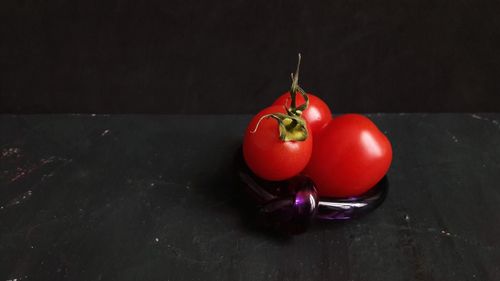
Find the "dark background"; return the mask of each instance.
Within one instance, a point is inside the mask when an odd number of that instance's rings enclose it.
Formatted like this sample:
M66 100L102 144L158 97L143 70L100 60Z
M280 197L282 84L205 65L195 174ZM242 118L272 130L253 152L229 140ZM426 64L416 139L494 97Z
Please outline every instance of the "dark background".
M336 112L437 112L500 111L500 2L464 0L442 1L261 1L123 1L60 0L42 1L4 0L0 2L0 112L19 113L67 112L154 113L251 113L269 104L289 86L289 73L293 71L299 50L303 55L301 83L304 88L324 98Z

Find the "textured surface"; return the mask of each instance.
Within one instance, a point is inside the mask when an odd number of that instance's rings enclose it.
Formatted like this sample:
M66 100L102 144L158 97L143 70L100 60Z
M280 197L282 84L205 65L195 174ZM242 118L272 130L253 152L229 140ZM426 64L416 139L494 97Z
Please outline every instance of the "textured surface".
M232 174L232 160L250 116L0 116L0 280L347 280L454 280L500 280L500 145L500 114L395 114L370 116L393 141L395 159L389 174L391 185L388 197L381 207L367 216L354 221L342 223L317 223L305 234L290 239L263 232L254 227L237 187L237 180Z
M174 113L255 113L262 104L269 104L290 86L289 75L295 68L297 51L303 52L302 87L324 98L336 112L475 112L500 112L500 51L500 2L493 0L441 1L437 0L339 1L258 1L224 0L217 1L171 0L125 1L77 0L69 1L1 0L0 8L0 112L31 113L35 112Z

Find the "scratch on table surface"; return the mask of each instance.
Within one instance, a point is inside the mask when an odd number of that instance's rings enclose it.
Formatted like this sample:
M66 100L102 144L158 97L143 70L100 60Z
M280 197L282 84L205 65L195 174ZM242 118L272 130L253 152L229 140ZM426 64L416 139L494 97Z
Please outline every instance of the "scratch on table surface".
M472 114L471 117L475 119L489 122L493 124L493 125L499 129L500 129L500 122L497 120L475 114Z
M28 168L18 167L16 168L16 172L15 176L10 179L10 183L12 183L22 178L26 175L30 174L33 170L37 168L36 166L32 168Z
M15 147L9 147L11 148L6 148L2 149L1 154L0 154L2 158L7 157L14 157L12 156L20 157L20 149Z
M30 176L32 172L41 168L50 163L57 161L61 161L62 164L51 168L48 173L43 173L39 179L34 183L31 186L27 191L14 195L16 197L7 198L3 198L8 202L1 202L4 204L0 206L0 212L19 205L29 200L40 185L44 182L49 178L53 176L55 172L73 161L69 159L53 156L49 156L51 157L42 158L34 163L32 162L25 163L24 166L19 166L14 168L13 174L9 179L9 171L7 170L3 172L8 174L5 179L7 183L13 183L17 181L26 177ZM2 179L0 177L0 182Z
M446 236L450 236L453 235L449 232L445 230L441 230L440 234L441 232L441 234Z
M51 172L47 174L43 174L41 180L41 181L45 181L45 180L54 176L54 172Z
M42 158L36 162L29 161L20 165L18 165L12 170L12 175L8 181L9 183L13 183L22 179L29 175L33 172L43 167L48 164L52 163L56 161L60 161L64 163L68 163L72 161L72 159L68 159L60 157L52 156L48 156L50 157ZM4 173L9 175L9 170L5 170ZM42 182L45 178L47 177L42 177Z
M422 234L432 234L447 237L453 238L457 240L474 246L478 246L483 249L491 251L496 249L499 247L489 245L485 245L482 243L474 239L468 238L458 234L450 232L449 230L443 229L439 230L435 228L429 227L412 227L407 224L403 225L397 225L389 224L383 223L385 224L379 224L378 226L395 229L400 230L406 230L411 231L415 233Z
M32 195L32 190L27 190L29 191L24 192L12 199L0 208L3 210L13 206L18 205L28 200Z
M471 117L479 120L486 120L484 118L476 114L472 114Z
M23 280L28 278L28 276L26 275L24 276L22 276L9 279L6 279L6 281L18 281Z
M451 138L453 142L458 143L459 141L457 137L450 132L448 131L445 132L451 137Z
M222 263L223 257L218 257L220 258L215 260L213 259L208 260L202 259L197 259L187 255L185 251L181 249L170 244L167 244L167 248L168 248L170 253L173 253L173 255L168 255L171 257L177 259L175 260L179 260L194 264L200 264L205 265L218 264Z

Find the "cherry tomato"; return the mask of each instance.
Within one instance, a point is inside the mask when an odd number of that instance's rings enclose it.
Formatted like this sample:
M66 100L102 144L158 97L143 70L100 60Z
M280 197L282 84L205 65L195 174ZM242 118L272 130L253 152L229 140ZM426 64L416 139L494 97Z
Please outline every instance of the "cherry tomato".
M326 103L318 97L311 94L306 94L309 98L309 106L303 112L301 117L305 119L312 131L315 136L318 134L321 129L325 127L332 118L332 114L330 109ZM291 100L289 91L279 97L272 105L277 105L290 107ZM296 94L296 104L299 105L304 103L304 99L301 94Z
M277 120L271 118L265 119L261 119L265 115L272 113L285 113L283 106L272 106L263 110L253 117L246 130L243 142L243 153L245 161L251 170L258 176L264 179L274 181L284 180L297 175L305 168L310 158L312 151L312 136L310 133L304 141L283 141L280 137L279 126ZM259 119L261 121L258 127Z
M388 139L369 118L356 114L347 114L332 119L315 139L312 156L305 173L311 177L315 183L320 196L333 197L347 197L360 195L367 191L383 178L390 166L392 159L392 148Z

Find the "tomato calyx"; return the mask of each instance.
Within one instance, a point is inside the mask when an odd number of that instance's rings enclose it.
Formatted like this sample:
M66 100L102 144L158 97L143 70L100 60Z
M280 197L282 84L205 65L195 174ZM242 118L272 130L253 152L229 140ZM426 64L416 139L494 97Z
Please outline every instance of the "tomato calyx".
M279 113L272 113L262 116L259 120L255 128L251 133L255 133L257 130L262 120L270 118L277 120L279 126L280 138L283 141L302 141L307 140L308 134L306 122L302 117L287 114Z
M307 139L308 135L306 120L301 117L303 111L306 110L309 105L309 99L306 93L298 84L301 56L299 52L297 67L295 73L291 73L292 83L290 91L291 99L291 104L289 108L285 106L284 107L286 114L277 112L277 113L266 114L259 119L255 128L251 133L255 133L257 130L262 120L272 118L278 122L280 135L280 139L283 141L303 141ZM304 99L304 103L297 107L296 102L296 98L297 92L302 95Z

